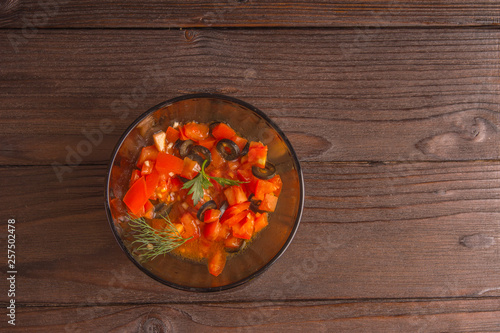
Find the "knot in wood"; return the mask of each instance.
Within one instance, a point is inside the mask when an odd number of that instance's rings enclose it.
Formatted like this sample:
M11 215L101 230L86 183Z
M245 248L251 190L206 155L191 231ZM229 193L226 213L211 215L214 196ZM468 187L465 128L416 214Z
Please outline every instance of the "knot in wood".
M495 238L491 236L484 235L484 234L479 233L477 234L467 235L460 237L459 242L459 244L463 246L468 248L475 249L479 248L482 249L490 247L495 244Z
M190 42L194 40L196 36L196 33L192 30L186 30L185 33L185 39Z
M170 323L167 320L167 323L157 318L151 317L153 318L148 318L142 325L141 329L141 333L168 333L172 332Z

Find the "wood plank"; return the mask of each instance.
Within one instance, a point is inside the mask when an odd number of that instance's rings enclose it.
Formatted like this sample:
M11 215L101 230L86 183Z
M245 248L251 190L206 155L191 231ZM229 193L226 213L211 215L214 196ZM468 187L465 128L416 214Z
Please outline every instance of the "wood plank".
M126 27L130 28L147 27L258 27L264 26L279 27L323 27L370 26L374 27L387 26L464 26L497 25L500 14L500 6L495 0L486 0L479 2L468 0L457 0L440 3L428 0L424 1L326 1L306 2L297 0L279 1L251 0L223 0L206 2L201 0L175 1L164 1L154 0L139 4L131 0L111 1L86 0L75 2L67 0L58 0L39 2L35 0L13 0L4 2L0 8L0 27L9 27L39 29L50 27L66 28L71 27L90 27L107 28Z
M260 277L241 287L221 293L199 295L174 290L155 282L138 270L126 257L115 242L107 224L103 207L103 189L105 168L101 166L83 166L76 168L64 182L59 183L50 167L20 167L3 169L2 215L16 218L16 226L19 294L16 299L20 305L130 303L214 301L223 297L226 301L284 299L296 300L327 299L455 297L483 297L500 295L500 264L498 260L500 229L498 222L500 217L498 192L500 163L447 162L443 163L414 163L405 165L304 163L307 195L303 221L291 246L278 262ZM326 179L319 190L315 184L318 179ZM20 183L31 184L30 189ZM3 229L0 236L7 237Z
M500 171L498 162L444 163L436 163L397 164L368 164L355 165L348 163L333 164L329 163L306 163L304 168L305 192L307 196L306 206L309 210L302 220L311 222L326 221L339 223L348 222L399 221L417 219L432 219L472 212L499 212L497 203L500 184Z
M218 92L240 98L260 108L275 120L290 138L303 161L406 161L499 159L500 153L499 80L500 34L499 30L383 29L359 32L351 30L257 30L253 30L125 31L76 30L66 31L43 30L15 52L6 38L0 38L0 122L1 128L0 165L32 165L73 162L68 151L76 151L80 144L91 143L82 132L99 131L100 121L109 121L113 129L99 144L92 144L91 154L82 157L82 164L105 164L120 134L135 118L157 103L182 94L196 92ZM17 30L2 30L0 34L5 37Z
M273 331L302 332L306 330L317 332L346 331L353 332L386 332L391 331L430 332L475 332L496 331L500 329L500 298L455 300L383 301L379 300L352 302L278 302L183 304L128 306L62 307L32 307L19 309L18 323L13 331L30 329L38 332L69 331L143 332L193 332L234 331L238 332Z

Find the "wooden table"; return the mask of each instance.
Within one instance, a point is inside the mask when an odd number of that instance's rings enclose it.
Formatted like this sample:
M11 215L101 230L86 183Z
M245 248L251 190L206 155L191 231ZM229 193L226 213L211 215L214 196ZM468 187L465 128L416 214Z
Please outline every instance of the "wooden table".
M467 332L500 331L500 119L499 115L500 3L492 0L410 1L266 1L262 0L188 1L0 0L0 133L2 281L2 331L57 332L167 332L252 331ZM122 131L149 107L172 97L193 92L216 92L240 98L262 109L281 127L297 150L304 172L306 196L303 218L293 243L277 263L260 277L243 286L225 292L202 294L179 291L159 284L138 270L123 254L111 234L104 211L104 181L108 159ZM9 230L15 234L15 267L7 267L7 245L12 243ZM8 324L8 313L11 300L15 301L15 326ZM13 275L15 284L4 282Z

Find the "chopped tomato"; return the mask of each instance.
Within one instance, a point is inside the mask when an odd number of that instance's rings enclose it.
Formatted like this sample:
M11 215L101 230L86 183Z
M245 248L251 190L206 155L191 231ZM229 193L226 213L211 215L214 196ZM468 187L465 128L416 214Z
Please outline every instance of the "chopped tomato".
M145 212L144 217L148 218L149 219L153 219L154 215L154 205L148 200L145 205L144 208Z
M251 170L247 169L240 169L238 170L237 171L237 176L240 181L249 182L253 179L253 175Z
M235 142L238 147L239 147L240 151L242 151L248 142L246 139L236 135L229 139L234 142Z
M145 184L146 194L149 198L155 191L158 185L160 178L160 174L155 170L150 174L145 176Z
M208 209L204 214L204 220L202 220L206 223L210 223L218 221L220 217L221 213L221 211L217 209Z
M275 188L274 193L275 196L279 197L280 193L281 193L282 185L283 185L282 182L281 177L278 175L276 175L271 179L269 181L274 184Z
M208 167L212 170L206 173L208 174L212 177L222 177L222 173L223 173L221 169L214 169L210 167L212 166Z
M135 183L141 176L141 171L136 169L135 168L132 172L131 178L129 184L129 186L133 186L131 185Z
M227 239L231 234L231 227L225 224L220 224L221 226L217 240L217 241L221 241Z
M184 229L184 225L183 227L182 223L174 223L175 228L176 228L178 233L181 234L182 234L182 233Z
M137 165L138 168L141 168L143 163L147 160L156 160L157 157L159 152L158 151L154 145L150 146L149 146L142 148L141 153L138 160Z
M268 194L273 193L276 189L275 185L269 181L258 179L256 183L254 194L256 199L260 200L264 200L265 195Z
M236 161L228 161L227 164L229 170L235 171L240 168L241 165L238 160L234 160Z
M153 170L154 166L154 162L150 160L146 160L143 164L141 170L141 175L146 175L150 174Z
M218 140L223 139L229 139L233 138L236 134L236 133L231 127L226 124L222 123L220 123L214 127L212 131L212 135Z
M208 262L208 267L210 274L214 275L216 277L220 275L224 268L226 261L226 253L221 249L217 249L211 257Z
M248 158L248 163L255 165L261 168L265 168L265 166L267 158L267 152L268 148L261 143L259 142L251 142L249 147Z
M242 158L241 156L240 162L243 164L247 164L248 162L248 154L244 155Z
M230 249L228 250L234 251L240 249L241 246L243 241L242 239L234 237L235 236L231 236L226 239L225 238L224 244L225 248Z
M200 236L200 231L195 219L190 213L186 212L182 216L180 220L184 228L183 232L181 233L182 237L186 238L193 237L194 240Z
M144 206L148 200L149 196L146 192L146 185L145 176L142 176L132 185L124 196L123 201L127 206L132 213L135 214L139 213Z
M211 137L208 138L200 141L199 140L199 145L203 146L210 150L212 149L217 141L215 138Z
M243 189L240 185L236 185L229 187L225 190L224 189L224 194L230 207L231 206L232 206L248 201L248 199Z
M169 180L166 179L160 176L160 179L157 187L157 191L163 193L167 192L170 188L171 186Z
M182 171L180 175L185 178L189 179L193 179L199 172L201 168L197 162L190 159L191 158L185 157L183 163L183 167Z
M177 178L172 178L170 179L171 191L174 192L178 192L183 186L183 184L181 180Z
M145 214L145 209L143 206L137 213L133 214L131 214L132 217L137 218L143 217Z
M189 139L190 138L186 135L184 130L183 127L180 127L179 130L179 138L184 141Z
M174 129L173 127L169 126L167 129L166 133L166 137L167 141L171 143L175 143L179 138L180 135L178 130Z
M238 223L232 226L233 236L238 238L245 239L250 239L252 236L254 232L254 227L255 217L253 213L252 212L248 212L244 218Z
M171 173L175 174L179 174L183 171L184 161L181 159L173 155L162 152L161 151L158 155L156 162L156 168L159 172L167 175Z
M259 205L259 209L263 211L274 212L277 204L278 198L272 194L266 194L264 200L261 201L263 202Z
M226 178L233 180L236 180L237 178L237 173L232 170L228 170L227 173Z
M258 233L260 231L268 225L268 214L266 213L261 213L263 214L257 213L256 216L254 226L254 233Z
M236 215L241 212L245 211L245 210L249 209L251 203L249 202L245 202L230 207L224 212L221 218L221 222L223 222L228 219Z
M183 131L185 135L186 136L194 141L200 141L204 140L208 137L209 133L209 126L208 126L204 124L199 124L194 122L190 122L183 126Z
M210 166L212 168L218 169L222 167L224 164L226 162L214 146L211 150L211 154L212 160Z
M221 223L217 221L216 222L210 223L205 225L204 228L203 234L205 238L209 240L214 241L218 238L220 231L221 227Z
M247 165L243 165L240 169L237 170L237 178L241 181L246 183L242 184L242 185L246 191L247 196L251 195L250 194L255 192L256 181L258 180L253 174L250 168L243 168Z
M232 226L236 224L241 221L245 217L248 212L247 210L240 212L229 217L223 220L221 220L221 222L229 226Z

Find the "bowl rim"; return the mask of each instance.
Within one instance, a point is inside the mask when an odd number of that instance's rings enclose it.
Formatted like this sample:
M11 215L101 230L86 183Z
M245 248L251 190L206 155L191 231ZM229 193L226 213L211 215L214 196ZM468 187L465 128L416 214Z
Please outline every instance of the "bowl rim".
M302 168L293 147L284 133L266 114L259 109L248 103L239 99L225 95L213 93L194 93L175 97L160 103L150 108L137 117L128 127L120 137L112 152L108 165L105 180L105 198L104 202L107 220L115 239L126 256L142 271L151 278L165 285L179 290L195 292L213 292L226 290L234 288L244 284L260 275L270 268L285 252L295 236L301 220L304 203L304 182ZM252 111L265 120L278 134L285 143L291 154L295 167L299 181L299 205L296 218L294 224L286 241L279 251L263 266L253 273L242 279L225 285L214 287L194 287L178 284L161 278L152 273L137 261L129 252L118 233L115 227L109 204L110 198L109 193L110 177L112 168L118 152L124 140L133 129L147 116L168 105L185 100L201 98L219 99L238 104Z

